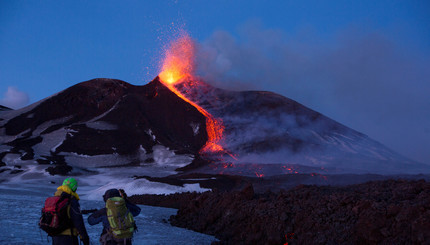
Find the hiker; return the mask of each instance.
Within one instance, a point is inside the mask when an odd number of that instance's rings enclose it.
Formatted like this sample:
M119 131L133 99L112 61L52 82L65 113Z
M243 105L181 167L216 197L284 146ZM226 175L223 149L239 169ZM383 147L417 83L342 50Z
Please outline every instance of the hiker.
M91 225L95 225L101 222L103 223L103 229L100 238L100 243L104 245L111 245L122 244L131 245L133 232L137 229L133 217L139 215L141 209L136 205L129 201L125 192L121 189L109 189L104 193L103 198L106 204L106 207L96 211L88 217L88 223Z
M66 178L61 186L59 186L54 194L54 197L48 197L45 202L45 206L42 210L42 216L39 224L42 229L49 233L48 235L52 236L52 245L79 245L78 234L84 245L89 245L89 237L86 230L79 204L79 197L76 191L78 186L77 181L73 178Z

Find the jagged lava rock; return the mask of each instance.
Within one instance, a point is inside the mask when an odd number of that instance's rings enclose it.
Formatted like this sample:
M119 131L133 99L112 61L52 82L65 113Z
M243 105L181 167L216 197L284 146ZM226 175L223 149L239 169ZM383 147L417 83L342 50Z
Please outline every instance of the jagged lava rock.
M170 218L172 224L181 227L185 227L196 231L214 235L221 240L220 244L283 244L287 242L291 244L430 244L430 184L424 181L386 180L342 187L318 186L298 186L290 190L277 193L253 194L252 188L248 187L241 191L227 192L205 192L192 199L187 206L182 205L177 214Z

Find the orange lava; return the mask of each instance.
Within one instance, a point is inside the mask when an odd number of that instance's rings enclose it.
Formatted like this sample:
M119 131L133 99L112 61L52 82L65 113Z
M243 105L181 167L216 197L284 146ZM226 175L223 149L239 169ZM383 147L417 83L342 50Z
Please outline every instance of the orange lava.
M219 144L223 136L224 127L222 123L222 120L214 117L208 112L197 104L189 99L177 89L174 85L181 82L186 82L193 79L195 50L194 42L187 33L182 33L182 35L176 40L171 43L169 48L165 50L165 55L159 77L163 84L167 87L179 97L190 104L206 117L206 127L208 138L208 140L205 145L200 151L202 153L209 153L224 152L224 148Z
M159 75L160 78L165 84L172 85L186 77L191 77L193 73L194 67L194 56L195 50L194 43L190 37L190 36L186 34L182 34L178 39L171 43L169 48L165 50L165 55L162 66L161 72Z
M257 172L255 172L255 175L259 178L265 177L264 176L264 174L261 174Z

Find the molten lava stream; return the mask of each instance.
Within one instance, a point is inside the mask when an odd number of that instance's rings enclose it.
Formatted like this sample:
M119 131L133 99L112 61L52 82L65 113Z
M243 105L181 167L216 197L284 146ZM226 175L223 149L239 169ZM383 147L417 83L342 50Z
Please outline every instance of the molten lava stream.
M175 87L175 83L189 82L192 80L193 76L195 52L194 42L186 32L182 32L182 35L171 43L169 48L165 50L165 55L162 66L162 70L159 76L161 82L179 97L190 104L206 117L206 128L208 139L206 143L200 151L200 153L227 153L219 143L223 137L224 127L221 120L214 117L208 112L197 104L189 99ZM235 157L230 154L233 158Z
M166 82L161 78L163 74L160 74L160 79L163 83L168 88L179 97L197 109L201 113L206 117L206 129L208 137L208 141L206 143L200 151L200 153L211 153L226 152L223 148L219 143L223 136L224 127L222 124L222 120L214 118L211 114L194 102L189 99L178 90L176 88L172 83Z

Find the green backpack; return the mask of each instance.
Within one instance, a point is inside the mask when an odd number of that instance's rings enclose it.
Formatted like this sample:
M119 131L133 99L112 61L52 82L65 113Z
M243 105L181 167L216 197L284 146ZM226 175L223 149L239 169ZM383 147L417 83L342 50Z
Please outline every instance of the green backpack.
M113 236L118 239L131 238L136 227L134 219L131 213L126 206L126 203L124 199L120 197L111 197L106 202L107 215L110 226L110 230Z

